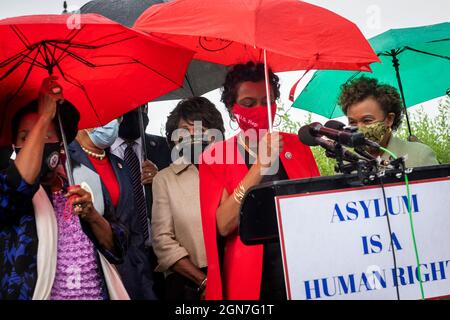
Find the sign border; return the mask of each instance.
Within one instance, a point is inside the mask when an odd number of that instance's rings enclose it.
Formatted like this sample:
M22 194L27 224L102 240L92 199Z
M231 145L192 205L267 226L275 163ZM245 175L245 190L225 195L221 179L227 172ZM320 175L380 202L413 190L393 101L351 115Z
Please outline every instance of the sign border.
M287 296L288 300L292 300L289 277L288 268L285 249L283 227L282 219L280 211L280 200L294 198L309 196L332 193L336 193L349 192L357 190L365 190L370 189L381 188L380 184L368 186L354 187L342 189L312 192L301 193L289 195L279 196L275 196L275 200L279 233L282 254L284 275L285 279L287 292ZM450 176L445 177L435 178L417 180L413 181L409 181L409 184L416 184L433 182L442 181L450 181ZM396 183L384 184L384 187L392 187L396 186L405 185L405 182L398 182ZM450 298L450 294L445 296L442 296L425 299L427 300L434 300L444 298Z

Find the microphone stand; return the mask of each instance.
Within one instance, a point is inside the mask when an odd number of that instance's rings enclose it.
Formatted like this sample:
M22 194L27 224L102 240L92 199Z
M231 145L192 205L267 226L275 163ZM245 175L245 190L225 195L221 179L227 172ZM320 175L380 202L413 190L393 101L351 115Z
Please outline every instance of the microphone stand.
M384 149L376 143L360 136L351 135L359 130L355 127L345 128L344 124L331 120L324 127L319 123L314 123L301 127L298 134L300 141L305 144L311 146L321 146L324 150L327 157L336 159L335 173L352 174L357 173L359 183L367 185L374 182L377 177L381 177L387 174L394 176L400 179L406 174L405 167L404 158L400 158L392 161L382 160L378 157L376 158L364 149L364 145L371 148ZM342 136L338 133L336 133L341 131L348 134ZM350 151L345 147L352 147L355 152ZM322 136L326 136L329 139L323 139Z
M345 150L341 143L335 143L335 149L334 156L332 152L327 151L325 155L335 158L337 162L335 169L336 173L351 174L356 172L358 176L358 180L363 184L366 185L375 180L377 176L376 171L377 165L377 161L372 156L372 159L369 159L361 155L360 159L356 161L351 161L348 163L344 163L345 159Z
M342 146L340 143L336 143L335 146L335 158L337 162L335 169L336 172L340 172L345 173L346 171L344 161L343 147Z

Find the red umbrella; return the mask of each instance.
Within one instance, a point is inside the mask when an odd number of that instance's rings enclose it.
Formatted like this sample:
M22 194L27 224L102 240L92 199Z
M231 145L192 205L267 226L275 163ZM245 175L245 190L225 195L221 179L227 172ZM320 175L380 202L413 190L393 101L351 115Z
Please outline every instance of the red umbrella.
M267 64L276 72L303 69L325 69L370 70L369 64L379 60L357 27L349 21L327 10L310 4L294 0L177 0L165 4L155 5L142 14L135 24L135 28L174 42L196 51L194 58L227 65L247 62L249 60L264 62L266 67L266 89L267 101L270 101ZM217 239L215 231L216 227L215 210L207 210L210 215L202 216L207 255L212 258L208 267L210 279L206 288L207 298L220 299L222 291L217 257L214 244ZM243 266L251 266L257 254L237 255ZM256 277L257 273L244 267L242 275ZM232 272L225 275L236 281L242 279ZM269 130L271 130L271 111L268 107ZM241 246L237 240L232 246Z
M42 79L51 74L59 76L59 82L64 89L64 96L76 106L81 115L80 128L96 127L107 123L113 119L139 106L180 87L193 53L189 50L123 26L99 15L88 14L84 15L42 15L18 17L0 20L0 100L0 144L10 144L9 120L18 109L37 97Z
M204 60L225 65L232 65L249 61L267 62L274 72L293 70L326 69L336 69L370 71L369 64L379 60L369 44L355 24L329 10L297 0L177 0L168 3L153 5L142 14L135 23L134 28L174 42L195 51L194 59ZM268 108L270 126L271 122L270 108ZM269 91L267 85L267 95L269 100Z
M177 0L168 3L153 5L140 16L134 25L135 29L154 34L196 51L194 59L204 60L226 65L244 63L250 60L263 62L263 49L267 49L267 59L271 67L275 72L306 69L312 65L316 69L369 70L369 64L379 60L356 25L344 18L328 10L311 4L296 0Z

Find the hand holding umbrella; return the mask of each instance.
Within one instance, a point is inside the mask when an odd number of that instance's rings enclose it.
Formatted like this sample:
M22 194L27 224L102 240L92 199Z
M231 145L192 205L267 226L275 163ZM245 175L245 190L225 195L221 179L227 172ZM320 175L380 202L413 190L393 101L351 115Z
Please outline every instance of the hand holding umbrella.
M149 160L145 159L143 163L142 168L142 176L141 180L143 185L151 185L155 176L158 172L158 168L157 167L154 163Z
M51 120L55 117L56 111L57 103L64 101L63 92L62 88L58 82L57 84L58 76L51 76L44 79L41 86L39 93L39 104L38 113L47 119Z
M266 63L266 80L269 64L273 72L315 69L370 70L369 64L379 60L362 34L355 24L328 10L302 1L292 0L244 0L240 1L224 0L207 1L203 0L177 0L163 4L153 5L141 15L135 23L134 28L173 42L195 51L194 59L221 64L228 66L250 61ZM271 128L271 113L268 107L269 131ZM269 101L270 92L268 84L265 91Z
M80 25L73 28L68 25L67 15L41 15L10 18L0 21L0 37L3 41L0 50L0 144L10 144L10 120L17 111L39 95L39 87L43 78L49 75L58 75L64 90L64 97L77 107L80 116L79 128L97 127L105 124L139 105L180 87L188 64L192 56L192 52L127 28L119 24L98 15L80 15ZM63 100L57 95L62 93L62 88L50 81L46 86L58 100ZM67 155L67 142L60 120L60 131ZM73 184L69 160L66 165L69 183ZM173 68L173 61L177 61L177 68Z
M39 92L39 98L38 111L39 117L36 123L29 132L24 140L23 145L17 141L12 141L20 150L15 159L15 164L24 180L30 184L34 183L39 174L41 169L44 145L46 142L47 131L56 114L57 102L62 99L62 90L53 78L46 78L42 83ZM57 94L53 92L58 91L60 92Z

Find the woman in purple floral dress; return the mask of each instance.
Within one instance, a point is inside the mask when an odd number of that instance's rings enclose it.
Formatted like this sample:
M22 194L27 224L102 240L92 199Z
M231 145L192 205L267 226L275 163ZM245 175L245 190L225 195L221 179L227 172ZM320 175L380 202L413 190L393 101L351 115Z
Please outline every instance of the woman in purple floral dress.
M92 195L78 186L69 188L61 164L61 137L54 120L57 103L63 100L62 89L54 77L44 79L38 99L16 113L11 123L14 147L17 155L15 160L8 169L0 173L0 299L76 299L89 300L112 299L127 299L128 295L122 284L114 265L122 262L127 247L128 231L114 218L114 213L107 210L102 215L97 212L92 203ZM76 137L79 114L69 102L65 101L60 106L63 125L69 142Z

